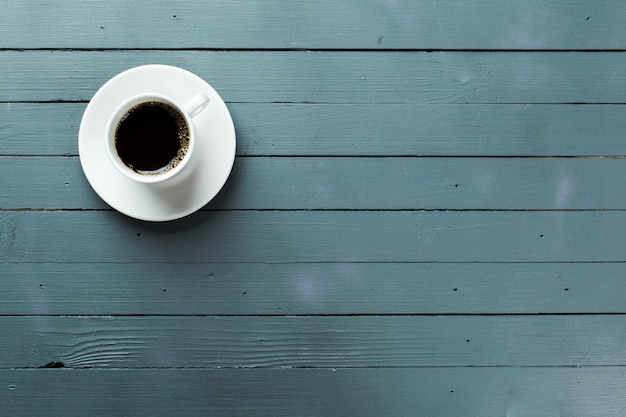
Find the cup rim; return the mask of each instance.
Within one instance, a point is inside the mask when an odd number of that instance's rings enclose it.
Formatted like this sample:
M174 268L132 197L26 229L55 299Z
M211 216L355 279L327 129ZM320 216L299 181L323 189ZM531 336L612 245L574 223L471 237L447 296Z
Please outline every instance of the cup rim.
M117 106L109 118L106 127L105 135L107 154L112 165L121 173L132 180L142 183L151 184L162 183L176 176L188 165L192 155L195 142L195 133L192 119L183 106L178 103L172 98L162 94L149 92L137 94L125 100ZM174 167L162 173L150 174L143 174L133 170L125 164L117 154L115 146L115 130L121 118L133 107L141 103L152 101L162 102L175 108L183 117L189 130L189 142L187 151L183 159Z

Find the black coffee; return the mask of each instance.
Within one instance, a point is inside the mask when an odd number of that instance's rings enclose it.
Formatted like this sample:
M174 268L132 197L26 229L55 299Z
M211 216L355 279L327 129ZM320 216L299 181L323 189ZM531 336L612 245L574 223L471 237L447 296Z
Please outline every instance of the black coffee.
M132 108L120 119L115 132L115 147L118 155L125 165L137 172L143 174L159 174L174 168L186 155L189 145L189 129L183 116L173 107L166 103L155 101L151 101L138 104Z

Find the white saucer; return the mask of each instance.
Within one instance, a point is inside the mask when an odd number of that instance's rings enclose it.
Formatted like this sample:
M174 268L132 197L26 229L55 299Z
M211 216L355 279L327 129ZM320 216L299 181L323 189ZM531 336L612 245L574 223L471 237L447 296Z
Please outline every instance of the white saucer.
M224 102L214 89L201 78L185 70L176 67L161 65L147 65L130 69L117 75L102 86L96 93L86 108L80 125L78 146L81 165L90 184L97 194L113 208L131 217L149 221L168 221L186 216L201 208L214 198L226 182L234 164L236 145L235 131L231 116ZM114 167L107 156L104 136L108 119L119 103L133 96L145 92L163 94L185 103L203 91L210 99L210 107L193 118L197 139L195 151L200 159L192 174L181 183L167 187L162 185L137 183L124 175Z

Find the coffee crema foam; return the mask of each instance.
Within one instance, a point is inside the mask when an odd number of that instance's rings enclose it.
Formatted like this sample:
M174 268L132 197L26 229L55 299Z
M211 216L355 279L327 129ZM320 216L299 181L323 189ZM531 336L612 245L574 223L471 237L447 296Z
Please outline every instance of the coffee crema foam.
M190 134L188 125L183 115L172 105L159 101L148 101L137 104L130 109L120 118L115 130L115 146L117 154L121 160L127 167L135 172L145 175L158 175L166 173L177 167L187 154L190 143Z

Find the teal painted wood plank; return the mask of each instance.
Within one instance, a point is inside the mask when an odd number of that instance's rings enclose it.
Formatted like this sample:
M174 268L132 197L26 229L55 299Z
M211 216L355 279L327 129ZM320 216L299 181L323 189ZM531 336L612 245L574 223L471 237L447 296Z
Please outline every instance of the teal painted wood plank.
M0 368L38 368L52 362L61 362L68 368L262 368L271 367L310 368L403 367L587 366L626 366L626 355L624 351L626 316L604 315L582 316L532 316L437 316L419 317L407 316L209 317L0 317L5 338Z
M626 131L626 105L476 105L454 104L439 105L397 104L376 105L249 103L228 103L235 124L239 156L301 155L398 156L429 155L509 156L566 155L570 156L591 155L626 155L626 143L622 138L622 132ZM78 128L86 103L6 103L0 105L0 155L77 155Z
M614 180L626 176L626 159L580 158L360 158L244 158L238 159L225 190L206 208L211 210L236 209L353 209L361 210L457 209L626 209L626 183ZM88 185L77 158L30 158L0 157L0 209L104 209L108 207Z
M515 313L529 314L566 313L625 313L626 283L624 279L626 265L622 263L548 263L486 264L464 263L314 263L276 264L254 263L171 263L154 266L147 264L89 264L78 262L44 264L36 263L4 263L0 269L0 315L53 315L76 314L104 315L161 314L182 315L209 314L221 315L314 314L492 314Z
M367 105L298 105L229 103L236 127L240 155L480 155L626 155L626 145L622 139L622 132L626 131L626 105L508 105L496 104L474 105L456 104L434 105L407 104Z
M261 416L391 416L396 417L421 415L487 417L526 415L561 416L620 417L626 407L626 370L621 367L545 368L496 368L340 369L243 369L201 370L182 369L173 370L77 370L55 369L33 370L0 370L0 377L4 383L0 395L0 402L8 415L30 417L57 415L80 416L87 414L102 416L134 416L147 414L167 417L181 413L190 416L204 416L211 414L226 416L256 415Z
M227 48L317 48L378 49L382 48L469 49L624 49L626 34L623 23L626 16L623 4L620 0L551 2L536 0L522 2L489 0L454 3L425 1L290 1L288 5L278 2L248 0L235 3L223 0L208 3L197 0L186 2L155 1L148 6L141 2L129 4L120 0L110 1L105 4L73 0L52 5L42 0L31 0L9 4L0 22L0 46L4 48Z
M54 211L41 212L19 211L15 212L0 212L0 261L7 262L140 262L156 263L152 268L159 269L158 263L177 262L525 262L609 262L626 260L626 238L619 226L626 221L626 211L612 211L359 211L226 211L197 213L180 221L156 224L132 220L116 212Z
M501 53L479 52L405 52L217 51L0 51L0 96L3 101L88 101L101 85L114 75L133 66L151 63L176 65L188 69L208 81L229 102L289 102L385 104L414 103L492 103L626 103L626 54L599 52L511 52Z

